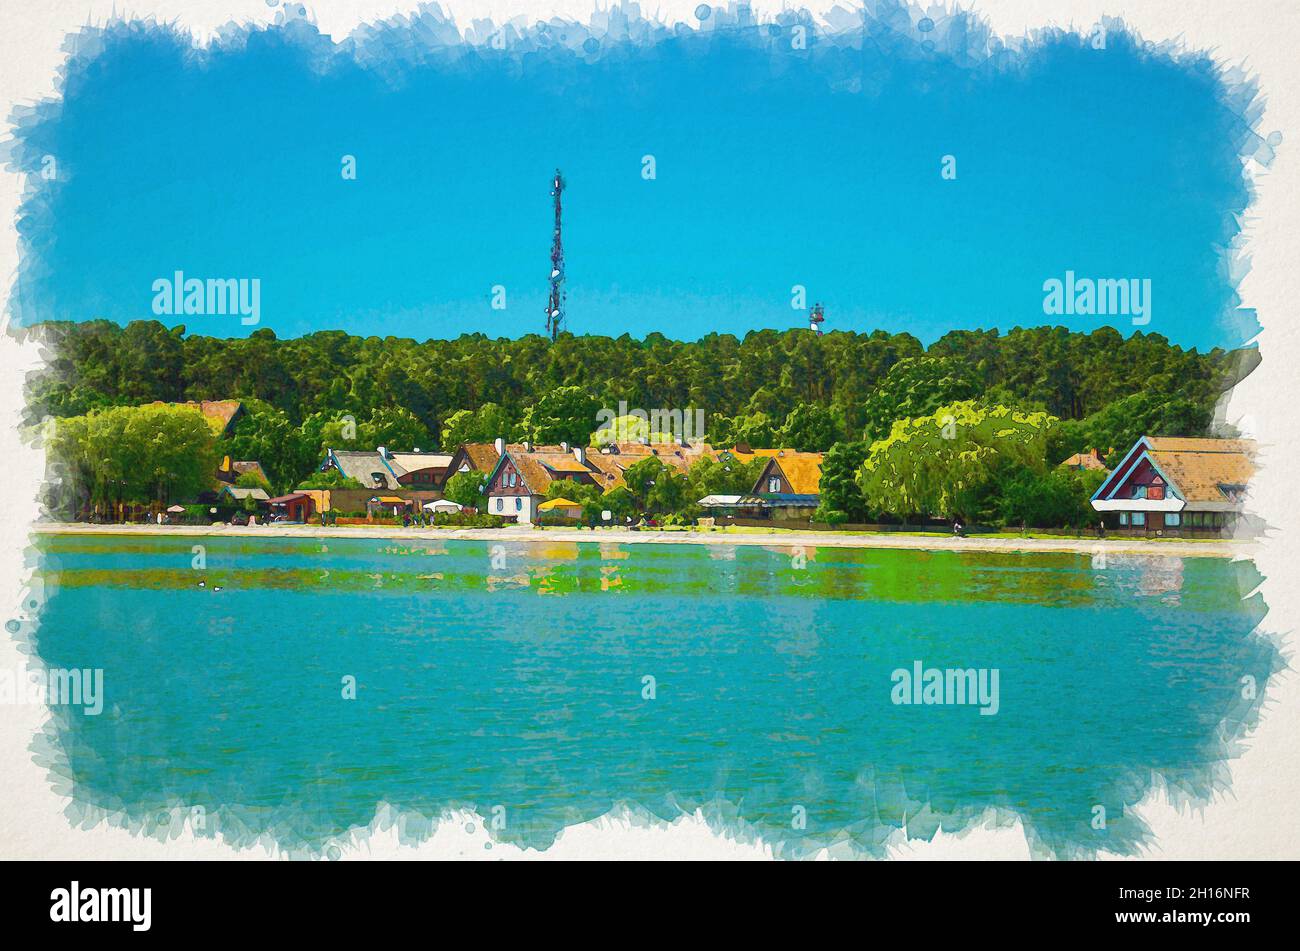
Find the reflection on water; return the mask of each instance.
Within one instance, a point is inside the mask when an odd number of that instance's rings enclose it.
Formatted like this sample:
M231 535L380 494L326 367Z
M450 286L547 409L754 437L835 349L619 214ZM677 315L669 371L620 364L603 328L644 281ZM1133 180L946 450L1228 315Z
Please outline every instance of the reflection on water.
M32 641L48 666L104 668L107 709L97 718L58 709L40 750L57 787L75 797L70 813L155 833L166 810L202 807L205 833L244 846L265 837L298 854L317 854L331 839L370 822L381 802L402 810L416 830L453 808L478 810L498 839L545 848L563 828L625 806L666 820L700 808L720 827L764 837L780 855L883 853L891 837L957 830L988 812L1022 820L1038 853L1061 856L1135 851L1148 833L1131 809L1157 781L1202 802L1223 786L1228 742L1256 717L1268 678L1282 666L1274 641L1253 632L1265 613L1252 565L1220 559L1074 555L548 542L205 539L207 569L191 568L193 538L121 539L53 536L41 541L47 603ZM928 667L998 669L1002 694L996 717L967 706L894 706L890 673L919 661ZM1248 675L1262 688L1248 699L1239 687ZM346 678L355 678L355 699L343 698Z

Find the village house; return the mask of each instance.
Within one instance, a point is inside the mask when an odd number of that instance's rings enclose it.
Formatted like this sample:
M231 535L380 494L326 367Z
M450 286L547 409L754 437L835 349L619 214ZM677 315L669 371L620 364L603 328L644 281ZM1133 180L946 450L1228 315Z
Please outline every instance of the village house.
M418 510L423 503L441 499L452 455L424 451L394 452L382 446L372 451L328 449L317 471L324 472L333 471L360 484L360 488L341 488L310 491L318 508L322 511L365 512L372 514Z
M1148 535L1233 534L1243 523L1248 484L1255 471L1256 444L1253 440L1146 436L1139 439L1092 497L1091 506L1100 513L1107 528L1123 533Z
M772 449L752 449L743 443L730 449L710 452L718 460L745 463L758 459L766 460L754 485L748 495L710 495L696 502L713 516L758 519L807 521L820 503L820 479L823 454L782 448Z
M784 520L807 520L820 503L820 479L823 454L781 449L770 455L758 478L751 495L759 501L765 517Z
M541 452L507 446L485 480L489 514L512 518L522 525L534 522L551 482L560 479L568 479L580 484L602 485L598 470L588 464L588 451L584 446L569 450L565 447L545 447Z

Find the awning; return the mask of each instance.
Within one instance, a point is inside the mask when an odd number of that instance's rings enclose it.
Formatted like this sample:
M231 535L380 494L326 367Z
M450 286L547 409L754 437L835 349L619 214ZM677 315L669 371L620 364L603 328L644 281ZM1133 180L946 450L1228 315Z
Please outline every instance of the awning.
M577 502L563 498L559 498L540 504L537 511L551 511L560 508L581 508L581 504Z
M699 500L697 504L703 507L731 507L740 504L743 497L739 495L711 494Z

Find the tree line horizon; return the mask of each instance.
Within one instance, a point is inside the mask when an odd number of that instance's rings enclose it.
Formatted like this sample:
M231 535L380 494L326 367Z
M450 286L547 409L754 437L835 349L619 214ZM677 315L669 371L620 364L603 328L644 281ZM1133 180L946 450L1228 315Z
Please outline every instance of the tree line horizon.
M219 399L241 399L248 412L219 448L234 458L260 460L277 489L291 489L315 472L326 448L349 448L340 438L345 419L357 433L351 447L453 451L457 444L504 438L516 442L589 444L601 409L622 405L706 410L707 441L720 448L734 445L825 452L838 445L857 461L900 420L918 419L960 402L1042 416L1042 465L1051 466L1079 451L1123 452L1141 435L1231 435L1214 411L1222 396L1259 362L1257 349L1183 349L1158 334L1136 332L1126 338L1110 326L1084 333L1056 327L950 331L926 347L910 333L835 331L820 336L806 329L756 330L745 335L711 334L694 341L676 341L654 332L643 338L561 334L555 342L536 334L492 339L480 333L419 342L409 338L358 336L332 329L280 340L268 327L241 338L213 338L149 320L119 323L52 321L16 331L42 341L48 368L28 380L28 421L77 417L118 406Z

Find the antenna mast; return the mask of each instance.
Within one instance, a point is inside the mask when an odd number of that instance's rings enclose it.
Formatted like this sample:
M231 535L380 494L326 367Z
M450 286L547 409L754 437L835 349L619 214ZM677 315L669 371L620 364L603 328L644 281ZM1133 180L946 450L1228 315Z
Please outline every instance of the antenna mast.
M564 281L564 266L561 216L562 212L561 195L565 185L561 172L557 169L554 176L551 193L554 200L555 221L553 243L551 253L550 293L546 313L546 329L552 341L556 341L564 316L563 311L565 296L562 285Z

